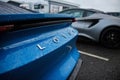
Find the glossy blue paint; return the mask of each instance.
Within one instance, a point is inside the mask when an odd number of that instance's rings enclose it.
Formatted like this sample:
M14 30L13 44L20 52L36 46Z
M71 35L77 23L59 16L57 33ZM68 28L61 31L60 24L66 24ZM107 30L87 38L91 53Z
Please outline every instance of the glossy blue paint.
M70 22L65 22L67 23L61 23L47 26L43 26L35 28L23 30L16 31L10 32L4 34L0 34L0 76L0 80L24 80L66 80L71 73L77 63L77 62L80 57L79 53L77 51L75 44L77 37L78 32L71 27ZM40 45L41 47L45 47L45 49L41 49L36 45ZM57 42L53 41L57 38ZM54 17L55 19L58 15Z
M47 14L35 13L31 14L33 13L29 14L1 14L0 16L1 20L0 18L0 23L4 22L17 21L23 20L21 21L26 20L30 20L33 19L31 20L38 19L51 18L74 18L71 16L67 15L63 14L65 15L61 14L49 14L45 13ZM24 16L24 17L23 18L23 16Z

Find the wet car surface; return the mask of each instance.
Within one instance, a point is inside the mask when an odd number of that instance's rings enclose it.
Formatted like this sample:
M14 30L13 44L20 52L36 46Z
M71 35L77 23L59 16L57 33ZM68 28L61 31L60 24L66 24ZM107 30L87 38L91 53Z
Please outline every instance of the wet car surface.
M77 39L77 36L78 32L70 26L74 18L66 15L43 14L35 13L16 7L12 5L1 2L0 3L1 7L0 10L2 10L0 16L1 20L0 21L0 49L0 80L9 80L7 79L14 80L62 80L60 79L65 80L69 78L76 68L77 63L80 62L79 65L81 62L80 55L77 49L75 44ZM72 79L75 79L76 74ZM81 66L80 64L79 67Z

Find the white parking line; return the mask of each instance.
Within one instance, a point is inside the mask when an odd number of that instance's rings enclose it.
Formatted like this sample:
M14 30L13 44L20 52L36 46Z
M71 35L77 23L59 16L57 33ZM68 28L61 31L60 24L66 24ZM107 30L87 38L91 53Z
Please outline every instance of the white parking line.
M79 50L78 52L85 55L99 59L106 61L110 61L108 60L110 59L106 58L96 55L82 51Z

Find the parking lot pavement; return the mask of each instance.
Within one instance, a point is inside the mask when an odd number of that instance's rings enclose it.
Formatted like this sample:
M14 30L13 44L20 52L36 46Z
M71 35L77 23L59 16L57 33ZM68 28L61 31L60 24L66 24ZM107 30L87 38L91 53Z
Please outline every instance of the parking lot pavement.
M97 43L89 41L88 41L81 40L77 41L77 46L80 53L81 51L81 57L83 61L83 63L81 67L78 75L76 79L77 80L120 80L120 49L108 49L104 47Z

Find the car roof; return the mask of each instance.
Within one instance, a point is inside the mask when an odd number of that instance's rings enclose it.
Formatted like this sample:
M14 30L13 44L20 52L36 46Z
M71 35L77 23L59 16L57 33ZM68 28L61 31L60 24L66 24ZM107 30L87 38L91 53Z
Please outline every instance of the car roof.
M88 10L100 13L104 13L104 12L99 10L93 9L86 9Z
M23 14L30 13L28 14L33 13L35 13L29 10L24 9L13 5L0 1L0 14Z

